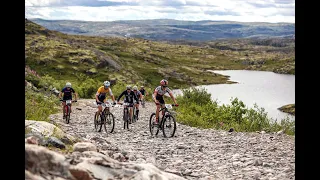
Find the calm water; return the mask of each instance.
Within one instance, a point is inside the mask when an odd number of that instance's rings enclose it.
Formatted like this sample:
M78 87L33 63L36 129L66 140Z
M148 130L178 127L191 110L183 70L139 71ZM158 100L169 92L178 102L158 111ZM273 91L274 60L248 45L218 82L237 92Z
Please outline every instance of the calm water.
M279 120L284 118L288 116L291 119L295 119L294 116L282 112L277 109L282 106L288 104L295 104L295 75L278 74L271 72L258 71L240 70L222 70L220 71L211 71L219 74L226 75L230 76L231 81L239 82L236 84L226 84L212 85L198 86L203 87L210 93L213 100L217 100L220 105L225 104L230 104L230 99L231 97L235 98L236 96L239 100L243 101L246 106L250 108L254 106L255 102L259 107L263 107L268 114L268 116L275 120ZM178 93L180 91L175 91Z

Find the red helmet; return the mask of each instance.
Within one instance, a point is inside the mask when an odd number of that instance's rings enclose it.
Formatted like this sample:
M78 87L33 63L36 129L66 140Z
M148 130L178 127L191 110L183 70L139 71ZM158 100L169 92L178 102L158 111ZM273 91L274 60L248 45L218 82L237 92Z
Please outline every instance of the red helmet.
M162 86L164 86L168 85L168 81L164 79L163 78L160 82L161 87Z

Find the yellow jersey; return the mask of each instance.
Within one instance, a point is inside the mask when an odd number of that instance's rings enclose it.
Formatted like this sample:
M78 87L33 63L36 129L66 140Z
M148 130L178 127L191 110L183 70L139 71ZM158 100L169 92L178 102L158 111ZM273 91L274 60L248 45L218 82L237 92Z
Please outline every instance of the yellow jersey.
M112 93L112 91L109 86L106 90L104 87L105 86L101 86L100 88L99 86L98 92L97 90L96 96L98 96L99 101L103 102L106 98L106 94L109 93L110 96L114 95Z

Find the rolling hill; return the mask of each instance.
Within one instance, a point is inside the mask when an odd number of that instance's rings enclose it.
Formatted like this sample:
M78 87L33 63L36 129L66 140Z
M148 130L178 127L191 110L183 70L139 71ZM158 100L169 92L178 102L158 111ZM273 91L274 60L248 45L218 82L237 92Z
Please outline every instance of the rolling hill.
M257 37L261 38L276 37L292 37L295 33L295 24L291 23L267 23L261 22L259 23L223 21L183 21L166 19L146 20L117 21L105 22L82 21L64 20L55 20L31 19L30 20L51 30L59 31L64 33L81 35L102 36L133 37L151 40L182 40L203 41L219 39L238 38L248 38Z
M38 24L25 19L25 64L41 75L49 75L55 79L82 81L86 78L90 78L100 82L110 79L115 79L122 82L136 84L136 83L154 86L158 85L159 79L166 78L170 81L171 88L178 88L187 87L191 85L214 84L229 82L226 77L206 71L209 70L238 69L246 69L272 71L280 73L285 73L294 74L295 68L294 40L286 38L266 39L243 39L221 40L204 42L186 41L177 42L153 41L139 38L123 37L106 37L94 36L72 35L50 30Z

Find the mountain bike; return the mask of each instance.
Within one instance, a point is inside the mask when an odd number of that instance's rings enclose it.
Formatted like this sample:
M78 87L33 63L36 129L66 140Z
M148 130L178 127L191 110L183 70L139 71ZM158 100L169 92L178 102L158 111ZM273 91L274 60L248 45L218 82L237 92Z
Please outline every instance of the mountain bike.
M150 117L149 123L149 127L151 135L158 135L159 130L162 130L163 132L164 137L173 137L175 133L176 129L176 121L174 117L170 111L168 110L173 108L173 106L179 106L176 104L165 104L165 106L159 110L159 120L158 124L155 124L156 118L156 113L152 113ZM161 115L163 111L164 114L160 120L160 113ZM169 133L165 131L168 130L172 130L172 133ZM154 131L154 130L156 130L155 134Z
M130 115L129 108L133 108L134 104L133 103L129 103L125 102L126 103L117 103L123 105L124 108L123 113L124 129L126 129L126 126L128 130L129 128L129 117Z
M145 107L145 96L143 94L143 98L139 101L141 101L141 105L144 109Z
M66 100L60 99L60 101L65 102L65 104L63 108L64 112L63 111L65 119L67 124L69 124L71 111L71 106L72 102L78 102L75 100Z
M101 113L96 112L94 118L94 124L95 130L100 133L103 125L106 133L107 132L112 133L114 129L115 123L114 116L110 111L110 107L115 107L109 102L104 102L106 103L102 103L101 105L103 109Z

